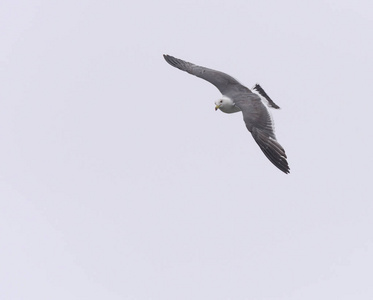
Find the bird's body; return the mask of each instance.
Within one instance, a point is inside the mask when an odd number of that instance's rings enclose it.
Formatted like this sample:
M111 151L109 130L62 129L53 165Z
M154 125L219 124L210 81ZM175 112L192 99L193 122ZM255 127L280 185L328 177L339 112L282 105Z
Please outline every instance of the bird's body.
M255 94L249 89L241 84L234 78L224 73L199 66L193 64L173 57L168 55L164 55L165 60L171 65L184 71L208 81L218 88L223 97L215 102L216 108L226 113L235 113L241 111L247 128L251 133L254 139L268 159L278 168L285 173L289 173L290 169L287 161L285 152L281 145L277 142L274 132L274 127L272 119L267 108L261 99L260 95L267 100L269 105L275 108L279 108L268 96L260 86L256 85L254 88L259 94Z

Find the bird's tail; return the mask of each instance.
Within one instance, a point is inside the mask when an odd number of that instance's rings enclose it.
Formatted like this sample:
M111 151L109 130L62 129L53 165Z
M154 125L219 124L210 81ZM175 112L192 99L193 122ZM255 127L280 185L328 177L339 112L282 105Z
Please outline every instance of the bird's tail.
M264 90L259 84L255 84L255 85L252 89L256 91L263 97L268 101L269 106L270 106L276 109L277 109L281 108L276 104L273 101L267 94Z

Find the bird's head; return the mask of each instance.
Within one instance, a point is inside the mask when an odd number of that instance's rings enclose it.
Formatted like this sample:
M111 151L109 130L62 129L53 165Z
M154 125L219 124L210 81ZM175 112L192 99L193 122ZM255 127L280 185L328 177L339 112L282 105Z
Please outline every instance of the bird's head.
M216 101L215 102L215 110L221 109L220 110L226 113L231 113L239 111L239 109L235 107L235 105L233 101L229 98L223 95L222 98L221 98Z
M222 107L223 105L224 107L224 103L223 99L217 99L219 100L215 101L215 111L216 111Z
M221 109L223 112L225 107L226 108L233 106L231 105L234 105L233 101L229 98L225 96L221 96L223 97L221 98L216 101L215 102L215 110Z

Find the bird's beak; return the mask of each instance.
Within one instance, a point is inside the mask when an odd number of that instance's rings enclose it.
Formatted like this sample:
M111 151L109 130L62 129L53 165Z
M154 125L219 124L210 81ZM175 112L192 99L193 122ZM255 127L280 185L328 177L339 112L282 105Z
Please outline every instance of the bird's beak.
M220 107L220 105L216 105L215 107L215 111L217 111Z

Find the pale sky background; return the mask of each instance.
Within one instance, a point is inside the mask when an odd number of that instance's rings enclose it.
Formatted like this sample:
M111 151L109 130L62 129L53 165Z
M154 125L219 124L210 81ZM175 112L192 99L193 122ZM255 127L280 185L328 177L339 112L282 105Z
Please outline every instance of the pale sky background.
M141 300L146 299L291 300L338 299L373 300L373 239L372 144L373 2L351 0L273 1L203 1L199 0L177 1L27 1L1 0L0 5L0 137L0 299L74 300L79 299ZM246 129L240 113L230 115L214 111L214 101L220 97L219 91L209 83L171 67L162 59L164 53L230 74L250 88L258 81L282 109L273 112L278 140L286 150L291 170L289 175L283 174L267 160Z

